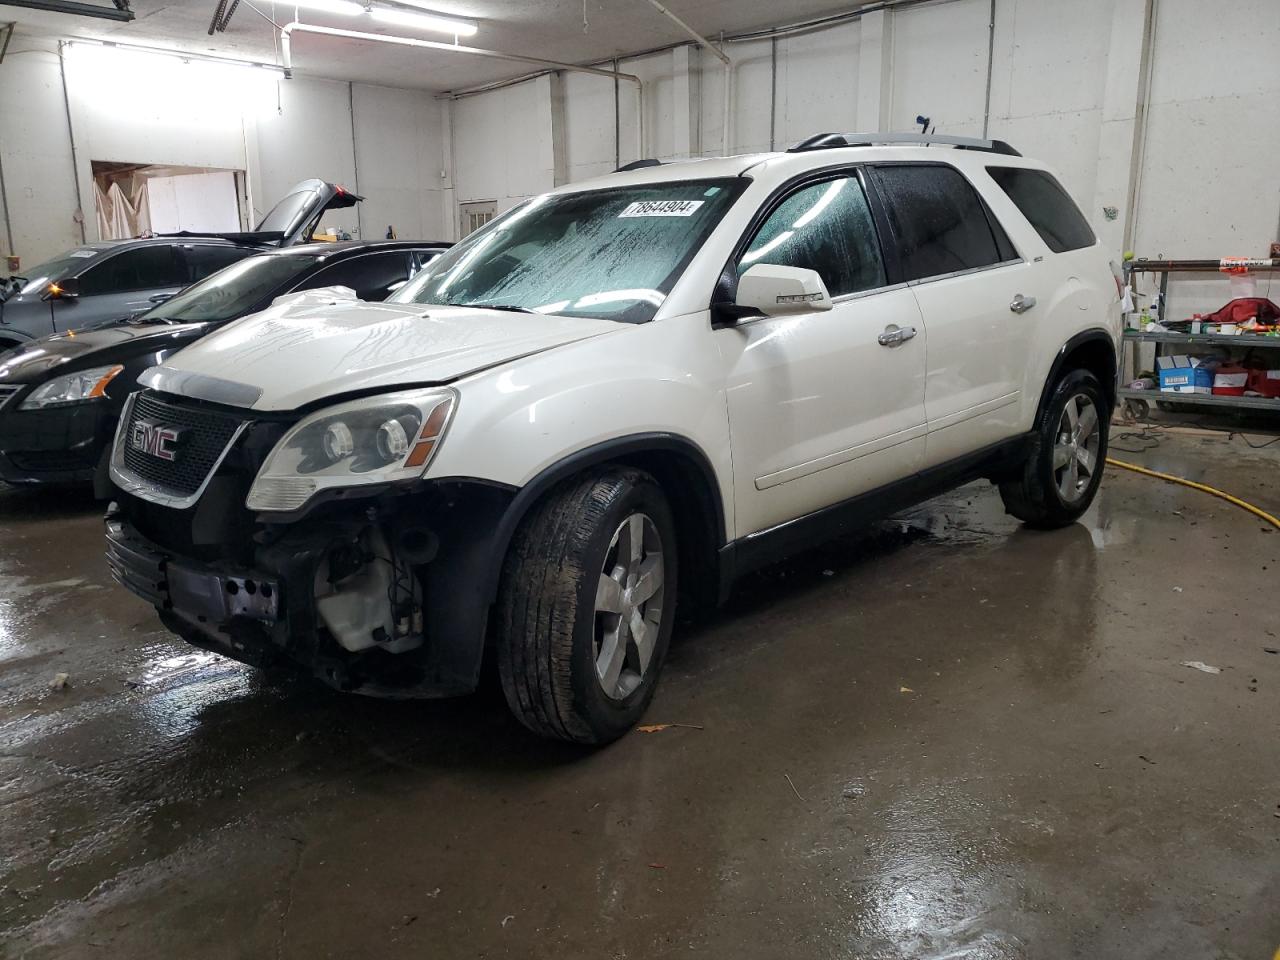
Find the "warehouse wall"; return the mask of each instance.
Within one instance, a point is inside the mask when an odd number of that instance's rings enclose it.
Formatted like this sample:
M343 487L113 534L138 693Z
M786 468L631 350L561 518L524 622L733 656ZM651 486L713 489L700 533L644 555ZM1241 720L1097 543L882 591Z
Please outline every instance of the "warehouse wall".
M41 44L19 37L13 41L0 70L0 171L3 175L14 247L11 252L5 233L0 229L0 254L18 252L32 265L81 241L80 227L74 218L77 210L74 169L71 156L56 45ZM0 260L0 276L8 273Z
M327 215L324 222L372 238L381 238L390 224L402 238L439 238L453 220L442 204L443 130L440 103L424 92L301 78L282 82L269 72L82 45L66 48L66 102L56 45L18 36L0 67L0 155L14 236L13 249L28 267L80 242L76 186L86 206L85 237L96 239L90 161L100 160L246 170L248 206L255 221L298 180L313 176L340 182L368 198L360 207ZM10 252L5 232L0 229L0 255ZM67 120L69 110L75 142L74 166Z
M857 21L797 37L727 44L733 65L729 153L779 148L819 130L913 129L917 114L928 115L941 133L982 134L990 63L989 133L1054 166L1111 250L1134 247L1143 255L1198 256L1264 254L1280 228L1280 127L1273 122L1280 83L1280 2L1268 0L1233 1L1228 14L1201 0L1152 0L1154 25L1148 35L1148 0L995 0L994 37L989 32L991 0L941 0L933 4L867 15ZM633 83L620 83L616 155L613 81L573 73L562 78L560 113L553 111L546 77L453 102L455 201L501 197L506 205L555 185L602 174L641 155L664 159L725 153L724 67L714 56L691 46L620 61L619 69L643 78L643 107L638 111ZM544 159L514 171L491 155L517 132ZM1150 94L1144 100L1144 39L1150 37ZM561 166L546 164L560 149ZM637 143L643 120L643 154Z

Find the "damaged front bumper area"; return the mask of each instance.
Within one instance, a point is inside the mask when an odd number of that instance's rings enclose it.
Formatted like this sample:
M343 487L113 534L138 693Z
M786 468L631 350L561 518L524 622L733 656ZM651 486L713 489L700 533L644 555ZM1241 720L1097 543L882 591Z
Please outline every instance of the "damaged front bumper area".
M258 667L299 669L340 690L387 697L447 697L474 691L478 681L492 589L493 549L491 535L512 497L508 490L467 482L420 489L410 494L335 505L288 524L257 524L248 544L241 540L231 549L165 547L168 524L156 524L154 507L123 496L106 517L107 558L114 580L155 607L163 623L190 643ZM182 512L169 510L175 528L182 525Z

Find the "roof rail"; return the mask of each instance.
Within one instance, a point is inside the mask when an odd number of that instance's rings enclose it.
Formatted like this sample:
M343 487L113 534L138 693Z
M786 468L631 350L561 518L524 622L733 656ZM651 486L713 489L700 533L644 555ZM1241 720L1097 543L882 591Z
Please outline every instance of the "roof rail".
M976 150L1012 156L1021 156L1020 152L1003 140L980 139L937 134L899 133L821 133L810 137L790 147L786 152L795 153L830 148L904 144L923 145L940 144L953 146L957 149Z
M617 168L615 172L623 172L662 165L660 160L653 158L645 158L632 161Z

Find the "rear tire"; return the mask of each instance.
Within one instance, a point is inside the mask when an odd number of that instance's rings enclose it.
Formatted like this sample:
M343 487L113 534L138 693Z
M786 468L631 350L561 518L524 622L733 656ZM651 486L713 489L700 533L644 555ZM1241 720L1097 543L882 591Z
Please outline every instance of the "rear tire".
M1088 370L1078 369L1067 372L1055 387L1037 417L1033 449L1018 477L1001 483L999 489L1006 511L1031 527L1050 529L1072 524L1089 508L1100 483L1105 463L1111 406L1097 378Z
M600 746L619 738L638 722L651 700L665 656L674 621L677 574L676 540L673 518L664 493L649 474L627 467L605 467L566 481L548 495L520 525L506 556L497 607L496 653L503 690L510 709L525 726L541 736Z

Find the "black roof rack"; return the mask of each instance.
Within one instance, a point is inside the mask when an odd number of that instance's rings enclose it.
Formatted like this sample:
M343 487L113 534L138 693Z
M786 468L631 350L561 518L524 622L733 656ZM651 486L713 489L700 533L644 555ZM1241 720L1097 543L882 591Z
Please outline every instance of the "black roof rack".
M952 146L957 149L976 150L1012 156L1023 156L1005 141L952 136L940 134L898 133L828 133L814 135L790 147L786 152L793 153L843 147L866 147L876 145L895 145L899 144L920 145L942 144Z
M662 165L660 160L653 158L645 158L636 160L623 165L617 168L616 172L623 172Z

